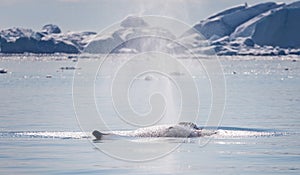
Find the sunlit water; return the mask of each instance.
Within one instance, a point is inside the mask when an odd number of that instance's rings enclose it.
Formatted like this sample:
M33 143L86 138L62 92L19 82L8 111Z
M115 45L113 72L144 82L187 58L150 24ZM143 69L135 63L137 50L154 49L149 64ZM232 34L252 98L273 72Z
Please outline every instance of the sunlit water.
M94 142L90 133L81 130L74 112L72 96L72 83L75 70L60 70L61 67L76 66L76 62L61 56L57 56L1 57L0 67L8 69L9 74L0 74L0 92L1 96L0 111L0 174L218 174L300 174L300 168L300 115L300 62L299 57L228 57L220 58L223 67L226 80L226 106L221 124L216 134L209 137L201 138L183 139L161 138L153 140L131 140L131 141L154 145L158 144L167 147L172 147L181 143L178 148L161 158L143 162L130 162L115 159L101 152L98 148L108 146L124 152L129 155L143 150L130 150L124 142L120 140ZM130 128L116 117L111 108L110 94L105 91L108 89L102 88L103 91L96 93L96 102L105 121L109 124L111 129L125 130ZM97 78L98 87L101 88L110 83L111 76L103 76ZM204 88L202 96L207 95L207 99L203 99L204 107L199 110L204 117L209 111L205 100L210 99ZM206 81L204 76L198 74L193 77L200 84ZM203 126L205 119L200 118L197 123ZM209 143L201 146L202 141L209 141ZM142 106L136 110L145 111ZM141 83L150 83L144 79ZM82 87L84 92L85 87L83 83ZM85 114L89 116L89 110Z

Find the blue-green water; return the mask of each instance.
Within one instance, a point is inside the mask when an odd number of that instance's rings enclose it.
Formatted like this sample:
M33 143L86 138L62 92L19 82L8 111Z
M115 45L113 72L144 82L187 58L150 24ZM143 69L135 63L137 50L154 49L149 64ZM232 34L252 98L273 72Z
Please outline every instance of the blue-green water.
M220 58L223 67L226 80L226 105L218 135L204 139L211 141L204 146L199 146L199 138L189 139L167 155L160 158L144 162L132 162L119 160L103 153L98 149L106 146L129 155L137 152L141 154L145 151L151 151L151 147L138 150L131 150L130 144L118 140L110 141L92 142L90 135L82 132L78 124L73 105L72 94L72 83L74 75L74 70L61 70L60 67L75 66L76 62L66 59L57 59L65 56L56 55L39 57L33 56L22 58L15 56L6 57L2 56L0 62L0 67L8 69L9 74L0 74L0 94L1 98L0 109L0 174L215 174L219 173L226 174L300 174L300 114L300 62L299 57L277 57L271 58L265 57L234 57ZM104 91L97 98L98 107L103 107L104 119L113 124L112 128L129 129L121 122L115 122L114 114L110 115L109 104L109 94ZM178 146L179 140L161 138L155 142L151 141L142 144L160 145L167 148ZM201 83L201 78L195 76L196 82ZM104 85L106 81L102 80L99 86ZM85 115L90 115L88 110ZM51 74L51 78L45 77ZM153 149L157 149L154 145Z

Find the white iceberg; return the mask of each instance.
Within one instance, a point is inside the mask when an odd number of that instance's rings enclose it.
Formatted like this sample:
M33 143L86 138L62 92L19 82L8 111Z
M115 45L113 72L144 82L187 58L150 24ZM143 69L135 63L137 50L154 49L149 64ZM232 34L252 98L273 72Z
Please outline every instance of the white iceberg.
M0 31L0 49L1 53L80 53L84 46L88 43L87 38L96 34L92 32L74 32L62 33L59 27L55 25L48 24L43 27L41 32L36 32L30 29L18 28L13 28L7 29Z
M119 26L118 26L112 31L101 33L90 41L90 42L87 46L84 51L90 53L135 53L145 51L149 51L163 49L168 49L161 47L165 47L171 42L163 39L164 38L168 38L173 40L176 38L171 32L166 29L151 26L144 21L142 17L128 16L121 22Z
M210 41L218 55L276 55L299 54L300 50L300 25L299 21L300 11L300 1L289 4L267 2L269 3L262 3L252 6L243 5L231 8L214 15L192 27L201 33ZM192 33L189 31L182 35L185 37Z
M269 3L262 3L252 6L243 5L227 9L217 14L212 16L207 19L202 21L193 27L208 39L217 39L226 36L230 35L238 26L246 22L256 16L262 13L275 8L276 8L283 5L282 4L278 4L271 2L267 2Z

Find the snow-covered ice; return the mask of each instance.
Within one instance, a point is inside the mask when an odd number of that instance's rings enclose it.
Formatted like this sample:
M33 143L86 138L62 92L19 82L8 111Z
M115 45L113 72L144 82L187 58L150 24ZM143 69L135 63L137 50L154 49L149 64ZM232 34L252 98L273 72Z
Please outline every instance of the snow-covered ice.
M187 51L176 43L182 44L194 53L200 54L237 55L284 55L293 54L300 55L300 25L299 21L300 11L300 0L289 4L270 2L265 2L254 5L243 4L221 11L194 25L191 29L187 29L180 35L174 34L168 29L158 26L152 26L145 21L143 17L131 16L127 17L111 30L99 33L91 32L63 32L57 25L49 24L45 25L40 31L34 31L30 29L18 28L11 28L0 31L0 52L3 53L79 53L83 52L94 53L137 53L147 51L165 51L169 53L183 54Z

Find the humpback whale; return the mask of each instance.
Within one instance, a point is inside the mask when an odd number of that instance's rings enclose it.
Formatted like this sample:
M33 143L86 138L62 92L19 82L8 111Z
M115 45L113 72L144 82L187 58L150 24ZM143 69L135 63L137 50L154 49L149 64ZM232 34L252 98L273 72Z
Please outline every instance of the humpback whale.
M112 131L108 133L97 131L99 130L94 130L92 133L96 139L96 140L100 140L113 139L123 137L168 137L187 138L194 137L209 136L217 133L215 132L217 131L211 131L203 130L205 129L199 127L195 124L191 122L180 122L180 123L173 125L159 125L141 128L135 130L127 131Z

